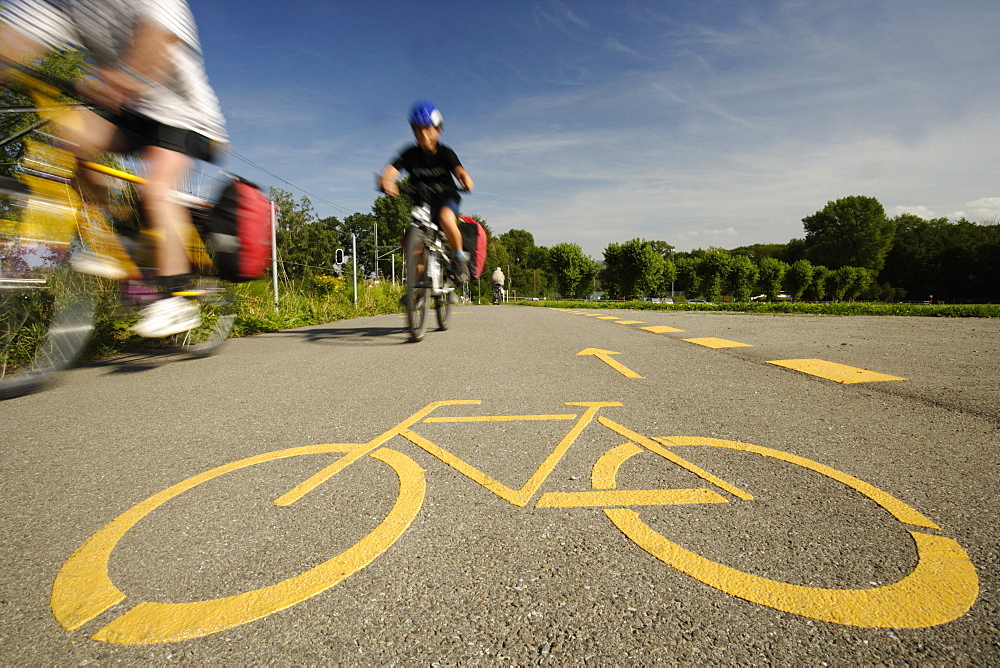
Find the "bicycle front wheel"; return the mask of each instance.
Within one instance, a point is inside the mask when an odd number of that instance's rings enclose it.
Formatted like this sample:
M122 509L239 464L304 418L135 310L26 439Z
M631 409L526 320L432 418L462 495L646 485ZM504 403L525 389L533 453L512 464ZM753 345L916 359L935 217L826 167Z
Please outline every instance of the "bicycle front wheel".
M33 393L51 382L57 372L68 367L81 355L89 340L94 326L95 301L98 294L98 278L74 271L71 265L73 253L79 246L78 241L66 242L30 238L15 220L19 217L29 196L15 182L5 179L0 185L0 213L4 219L0 223L0 400Z
M406 233L405 246L406 278L404 300L412 340L418 342L422 340L426 332L431 295L431 287L428 283L426 267L431 255L424 231L412 226Z
M444 331L448 329L450 322L451 292L435 297L435 304L438 324L441 331Z

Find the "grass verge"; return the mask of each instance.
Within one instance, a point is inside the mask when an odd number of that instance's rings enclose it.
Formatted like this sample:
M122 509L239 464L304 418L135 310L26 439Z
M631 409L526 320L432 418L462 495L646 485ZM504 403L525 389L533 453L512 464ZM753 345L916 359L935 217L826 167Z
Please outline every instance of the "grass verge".
M624 302L550 301L542 302L522 301L518 305L555 308L648 310L665 311L715 311L757 314L801 314L846 316L851 315L996 318L1000 316L1000 304L901 304L854 302L811 303L793 302L761 303L762 302L694 304L680 303L670 304L640 301Z

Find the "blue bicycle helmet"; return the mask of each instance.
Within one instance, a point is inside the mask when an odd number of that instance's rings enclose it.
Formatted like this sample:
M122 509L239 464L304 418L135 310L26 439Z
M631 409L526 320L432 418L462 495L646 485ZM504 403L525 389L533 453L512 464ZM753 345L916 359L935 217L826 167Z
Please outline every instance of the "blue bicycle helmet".
M411 108L408 119L411 126L430 127L434 127L439 128L443 126L443 117L439 109L431 102L426 100L417 102Z

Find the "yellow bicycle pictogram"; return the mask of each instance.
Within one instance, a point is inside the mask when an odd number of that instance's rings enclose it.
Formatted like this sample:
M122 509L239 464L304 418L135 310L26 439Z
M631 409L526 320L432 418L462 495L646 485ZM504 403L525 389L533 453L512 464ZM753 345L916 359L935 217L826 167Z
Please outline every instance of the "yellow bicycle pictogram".
M593 508L601 511L628 539L667 565L725 593L781 611L838 624L875 628L920 628L946 623L963 615L977 599L979 588L975 568L958 542L941 534L935 523L899 499L855 477L797 455L737 441L699 437L646 437L597 412L622 405L618 402L567 402L573 413L513 415L430 415L441 407L480 405L476 400L435 401L368 442L299 446L261 454L214 468L184 480L140 502L95 533L66 562L54 581L50 607L62 627L75 630L127 599L109 577L108 564L115 546L138 522L170 500L213 479L259 464L306 455L330 455L330 463L273 501L278 506L289 506L322 484L336 484L336 475L362 458L371 458L393 472L398 482L395 502L373 529L352 546L311 569L271 585L220 598L174 603L138 602L91 637L119 644L149 644L198 638L257 620L321 593L365 567L386 550L405 532L422 507L426 486L425 472L411 457L385 444L399 436L511 504L524 507L531 501L583 431L595 423L626 440L603 454L593 464L589 490L541 493L535 508ZM831 479L870 499L906 527L916 549L916 565L909 574L892 584L860 589L836 589L802 586L754 575L708 559L660 534L641 518L642 509L657 506L753 502L755 496L674 453L675 448L692 447L721 449L778 460ZM495 422L567 421L572 425L522 487L515 489L499 481L416 432L419 424ZM620 489L617 480L622 467L640 453L651 453L692 473L708 483L705 487L677 489Z

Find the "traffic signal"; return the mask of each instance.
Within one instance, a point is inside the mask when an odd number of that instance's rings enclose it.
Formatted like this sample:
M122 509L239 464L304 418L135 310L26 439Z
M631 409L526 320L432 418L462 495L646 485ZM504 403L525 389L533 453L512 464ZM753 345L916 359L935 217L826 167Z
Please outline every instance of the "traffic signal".
M335 254L335 264L344 264L344 253L343 249L336 249Z

